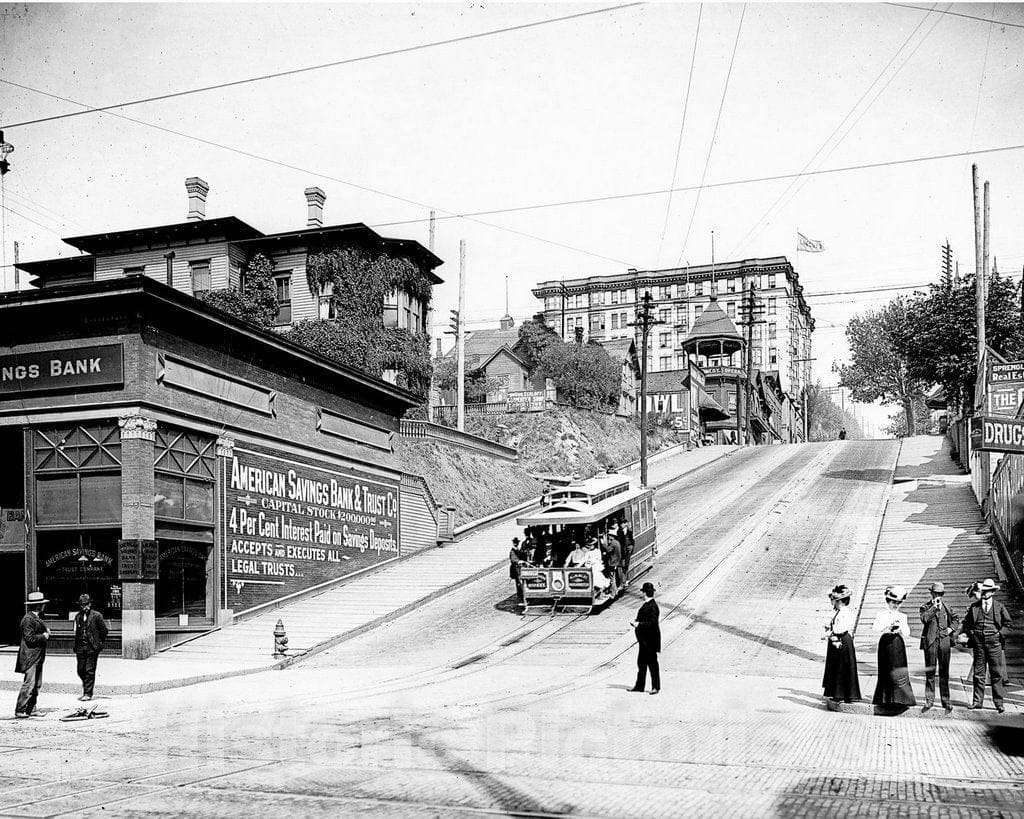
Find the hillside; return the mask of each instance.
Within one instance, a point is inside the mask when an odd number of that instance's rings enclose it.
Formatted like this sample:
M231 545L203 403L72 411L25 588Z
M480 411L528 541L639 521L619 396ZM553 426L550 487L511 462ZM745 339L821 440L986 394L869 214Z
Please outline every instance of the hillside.
M510 435L519 440L520 460L515 463L432 441L419 439L398 439L395 450L407 471L424 476L438 504L455 506L459 525L540 495L542 481L530 475L549 474L590 476L607 467L619 467L639 459L639 429L632 420L583 411L562 409L540 413L522 413L467 417L467 432L505 443ZM672 432L657 426L650 439L650 453L678 442Z

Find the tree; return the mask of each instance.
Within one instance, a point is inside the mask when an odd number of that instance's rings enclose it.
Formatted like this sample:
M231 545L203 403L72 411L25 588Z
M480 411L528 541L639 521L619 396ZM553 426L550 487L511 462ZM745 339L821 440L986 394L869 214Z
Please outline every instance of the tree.
M464 364L464 383L465 395L467 403L475 403L485 400L488 393L497 390L501 383L496 379L488 379L484 371ZM453 353L435 360L433 374L435 387L439 390L453 392L457 390L457 374L456 357Z
M863 434L860 426L850 412L845 412L833 402L819 380L807 386L808 428L810 441L827 441L836 440L841 429L846 429L848 438L862 438Z
M850 389L855 401L869 403L879 400L884 404L902 404L909 420L914 420L913 406L915 399L922 398L927 381L918 376L912 375L904 343L908 325L908 302L899 298L879 310L866 312L863 316L855 316L848 324L846 334L851 351L852 364L839 367L840 385ZM917 434L913 426L908 434Z
M516 347L517 352L529 366L531 377L536 374L541 365L545 352L553 345L564 344L554 329L546 323L542 313L538 313L530 320L523 322L519 329L519 341Z
M909 305L906 325L899 339L900 353L907 362L910 375L925 383L938 383L943 386L951 406L962 411L972 411L977 365L975 278L972 273L958 283L946 282L930 286L929 294L920 294ZM1020 287L995 272L990 278L986 302L986 340L989 346L1007 358L1017 358L1024 354L1024 335L1021 328Z
M923 399L915 399L914 406L914 427L919 433L928 434L936 434L938 430L938 424L932 420L930 411ZM884 428L884 432L895 437L905 437L908 433L908 426L906 420L906 410L902 409L899 413L890 416L890 424Z
M265 255L257 252L247 265L238 289L223 289L207 291L199 296L200 300L238 318L266 329L272 327L279 312L280 307L273 278L275 263Z
M617 405L621 387L621 370L602 346L594 342L583 344L572 343L566 344L558 340L547 345L542 352L539 367L541 374L553 381L560 396L571 405L587 409L612 407Z

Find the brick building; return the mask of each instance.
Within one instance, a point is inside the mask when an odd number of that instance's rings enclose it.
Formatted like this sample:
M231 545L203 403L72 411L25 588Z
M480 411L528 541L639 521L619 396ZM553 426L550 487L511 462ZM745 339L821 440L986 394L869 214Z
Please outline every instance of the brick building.
M723 313L732 321L745 343L749 328L751 365L757 370L772 375L786 398L780 430L783 440L792 441L803 439L803 399L810 376L810 346L814 323L796 272L784 256L716 264L654 270L630 270L625 273L540 282L531 292L543 302L545 320L567 340L581 330L585 338L597 340L631 337L640 348L639 330L632 326L639 301L648 290L653 295L655 317L664 323L651 330L648 347L648 372L685 370L688 355L683 344L702 313L709 308L714 294ZM742 297L752 284L763 310L749 327L743 317ZM733 364L740 368L739 358Z
M47 594L55 649L69 648L76 597L87 591L112 623L111 639L126 657L145 658L157 647L235 620L297 594L436 543L436 512L423 479L404 472L391 447L402 415L421 400L401 388L342 365L206 305L191 294L232 284L255 248L274 256L282 276L282 324L319 314L303 276L306 254L327 243L351 242L401 254L430 271L441 261L417 243L386 239L359 224L266 235L231 217L69 239L89 255L21 264L40 289L0 295L0 444L6 456L0 487L0 589L2 628L17 624L26 591L40 588ZM399 293L393 299L394 321L425 329L426 305L413 305ZM193 200L190 217L202 206Z

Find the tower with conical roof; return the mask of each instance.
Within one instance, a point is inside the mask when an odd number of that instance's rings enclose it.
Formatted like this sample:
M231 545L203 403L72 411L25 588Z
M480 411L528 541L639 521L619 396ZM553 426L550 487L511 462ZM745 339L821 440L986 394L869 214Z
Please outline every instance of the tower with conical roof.
M740 404L745 388L746 374L742 364L743 353L746 344L733 321L722 309L714 292L707 307L695 321L690 331L682 343L682 349L703 368L706 374L706 389L723 408L727 408L729 420L708 423L708 431L720 430L723 437L721 442L727 442L731 438L738 443L744 441Z

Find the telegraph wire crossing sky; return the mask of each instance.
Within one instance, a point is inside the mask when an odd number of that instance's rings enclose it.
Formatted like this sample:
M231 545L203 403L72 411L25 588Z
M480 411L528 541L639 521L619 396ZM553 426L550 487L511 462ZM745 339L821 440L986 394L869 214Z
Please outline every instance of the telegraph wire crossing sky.
M508 275L512 315L527 317L540 307L529 291L540 280L622 272L627 267L710 262L710 231L715 230L717 261L786 254L798 269L818 324L814 337L815 375L832 384L831 363L848 355L841 329L854 314L937 277L939 248L948 238L963 272L974 270L970 166L975 161L992 186L992 251L1003 274L1019 275L1024 251L1012 226L1022 224L1024 153L1019 54L1024 52L1024 12L1020 5L798 4L571 4L283 6L193 6L187 19L170 5L0 6L0 111L13 169L4 179L4 284L11 287L12 241L18 241L22 261L65 254L59 236L182 221L184 177L198 175L211 182L210 216L233 215L269 231L299 227L304 186L319 184L327 191L326 223L365 222L389 235L426 241L427 210L438 210L437 252L446 261L434 305L440 316L455 304L459 239L468 243L467 315L472 322L504 313L504 277ZM228 55L202 48L209 31L231 26L237 47ZM797 230L825 244L825 253L795 255ZM120 104L164 96L122 113Z

